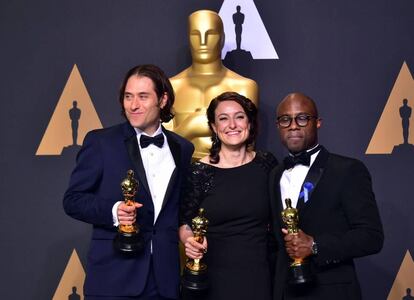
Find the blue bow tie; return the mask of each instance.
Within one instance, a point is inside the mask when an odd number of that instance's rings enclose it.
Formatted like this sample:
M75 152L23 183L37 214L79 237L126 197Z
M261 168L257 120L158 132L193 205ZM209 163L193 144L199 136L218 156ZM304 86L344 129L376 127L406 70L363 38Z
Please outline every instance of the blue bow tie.
M164 137L162 133L154 137L150 137L146 135L141 135L140 138L140 144L141 148L145 148L149 146L150 144L154 144L156 146L160 148L163 146L164 142Z

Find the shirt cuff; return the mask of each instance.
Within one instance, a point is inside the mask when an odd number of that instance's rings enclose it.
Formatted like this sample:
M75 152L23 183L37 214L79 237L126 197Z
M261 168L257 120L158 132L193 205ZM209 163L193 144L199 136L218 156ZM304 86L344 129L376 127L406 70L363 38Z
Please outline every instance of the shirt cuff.
M120 201L116 202L113 206L112 211L113 224L116 228L119 224L119 220L118 219L117 212L118 206L124 201Z

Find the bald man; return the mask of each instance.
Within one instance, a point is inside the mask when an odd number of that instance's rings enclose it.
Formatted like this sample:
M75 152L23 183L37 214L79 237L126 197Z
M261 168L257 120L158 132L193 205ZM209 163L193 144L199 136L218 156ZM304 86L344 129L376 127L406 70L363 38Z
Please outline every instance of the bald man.
M379 252L383 244L383 230L372 187L370 174L364 164L358 160L330 153L318 143L318 131L322 125L315 102L309 97L300 93L293 93L286 96L277 107L277 125L281 141L289 152L289 156L270 174L270 189L274 231L278 240L279 248L276 270L274 293L274 300L289 299L330 299L361 299L361 292L355 270L353 259ZM306 259L314 275L314 281L306 284L292 284L289 269L290 263L297 258ZM298 234L289 234L281 220L281 211L286 207L285 198L290 198L293 206L299 210L299 226L300 230Z

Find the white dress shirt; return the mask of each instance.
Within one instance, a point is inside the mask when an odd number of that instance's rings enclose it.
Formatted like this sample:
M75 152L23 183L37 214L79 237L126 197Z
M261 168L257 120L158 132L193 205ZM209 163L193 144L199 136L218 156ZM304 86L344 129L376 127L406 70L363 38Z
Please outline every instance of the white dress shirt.
M282 175L280 181L280 188L282 204L284 209L286 208L285 199L290 198L292 203L292 207L296 207L299 197L301 190L302 185L307 175L310 168L311 167L320 151L320 150L315 153L311 155L310 162L310 166L301 165L297 165L290 169L285 170ZM319 145L317 145L311 149L307 150L307 152L311 151Z
M160 125L156 132L151 136L153 137L161 133L164 135L164 143L161 148L151 144L145 148L142 149L139 142L141 135L149 135L136 128L134 128L137 133L137 140L144 168L154 207L154 224L158 218L166 192L171 176L176 166L170 149L165 134L163 133ZM118 226L119 224L117 216L117 208L122 201L115 203L112 210L114 226ZM135 201L140 202L140 199L135 199Z

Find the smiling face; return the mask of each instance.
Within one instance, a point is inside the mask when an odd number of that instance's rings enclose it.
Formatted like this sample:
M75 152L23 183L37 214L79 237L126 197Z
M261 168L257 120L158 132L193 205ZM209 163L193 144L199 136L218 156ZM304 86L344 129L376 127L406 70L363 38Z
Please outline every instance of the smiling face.
M247 115L242 106L236 102L231 100L227 101L223 101L219 103L215 110L215 118L214 123L211 124L213 130L217 135L219 139L222 143L222 147L224 146L236 148L245 146L247 140L249 136L250 126L249 120Z
M167 96L165 93L159 100L154 88L154 82L148 77L132 75L128 80L124 91L123 106L126 117L132 126L141 130L150 135L152 135L158 128L160 124L160 109L165 106L167 100Z
M221 50L224 43L224 34L222 21L218 15L214 12L206 10L201 10L190 15L189 20L189 38L191 53L193 61L201 63L209 63L213 62L221 57Z
M301 152L310 149L318 143L317 132L321 125L321 118L310 118L306 126L302 127L298 125L294 119L293 119L289 127L285 128L278 126L281 141L284 146L293 154ZM294 118L298 115L304 115L317 117L317 110L313 101L308 97L299 93L293 93L284 98L277 108L277 117L286 116Z

